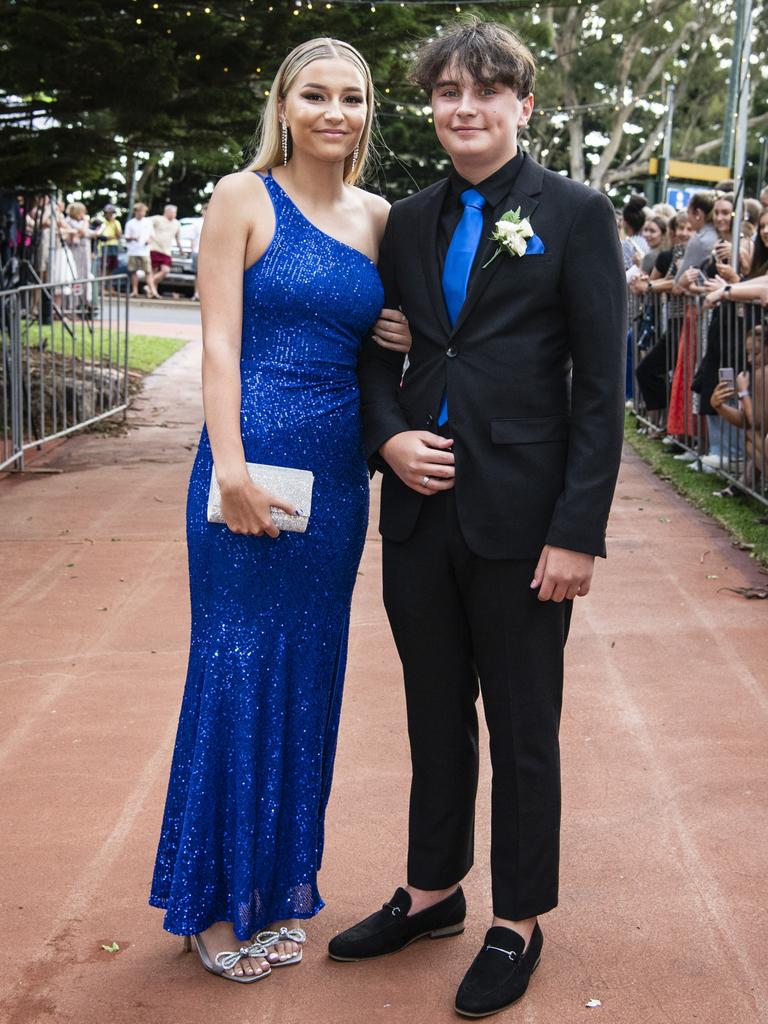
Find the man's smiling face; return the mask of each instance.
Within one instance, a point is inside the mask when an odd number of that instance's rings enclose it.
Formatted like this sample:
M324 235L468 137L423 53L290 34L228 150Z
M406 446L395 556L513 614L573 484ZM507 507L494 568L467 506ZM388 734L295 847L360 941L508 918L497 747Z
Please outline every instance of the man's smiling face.
M468 167L480 164L484 166L500 166L516 154L518 130L527 124L533 108L533 95L520 99L515 89L501 82L485 82L472 79L465 70L450 65L444 71L432 90L431 101L436 132L440 142L455 164Z

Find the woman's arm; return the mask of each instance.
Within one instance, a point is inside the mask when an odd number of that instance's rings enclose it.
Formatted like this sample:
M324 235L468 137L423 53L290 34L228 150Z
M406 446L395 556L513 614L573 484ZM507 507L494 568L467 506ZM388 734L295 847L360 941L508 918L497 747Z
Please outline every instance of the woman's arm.
M371 335L376 344L382 348L406 354L410 351L412 340L407 319L400 310L383 307L372 329ZM372 222L377 258L388 220L391 205L382 197L366 192L364 194L368 212Z
M732 284L727 291L723 288L711 294L718 296L715 302L722 298L734 301L758 301L768 305L768 274Z
M754 242L750 239L742 239L739 250L740 264L740 269L742 274L748 274L750 269L754 250Z
M710 404L717 414L731 424L737 427L741 427L745 426L745 418L742 409L734 408L726 404L727 399L733 397L735 391L728 382L721 382L714 390L710 398Z
M202 368L204 412L216 473L222 496L222 509L228 528L237 533L279 535L270 515L270 504L293 514L294 508L252 484L247 472L241 430L241 390L240 367L244 269L264 254L274 231L274 212L265 187L252 172L240 172L222 178L212 194L202 233L199 253L198 276L203 332L203 353Z

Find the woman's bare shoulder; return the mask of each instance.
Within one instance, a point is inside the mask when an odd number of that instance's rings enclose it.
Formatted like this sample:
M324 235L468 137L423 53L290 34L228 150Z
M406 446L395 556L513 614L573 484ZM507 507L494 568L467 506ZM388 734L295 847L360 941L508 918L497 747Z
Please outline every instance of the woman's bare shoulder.
M389 215L391 205L383 196L356 187L356 191L373 224L379 239L383 235Z
M260 175L248 170L243 170L230 173L219 179L213 191L211 200L218 200L220 204L239 204L245 202L257 202L266 198L266 187Z

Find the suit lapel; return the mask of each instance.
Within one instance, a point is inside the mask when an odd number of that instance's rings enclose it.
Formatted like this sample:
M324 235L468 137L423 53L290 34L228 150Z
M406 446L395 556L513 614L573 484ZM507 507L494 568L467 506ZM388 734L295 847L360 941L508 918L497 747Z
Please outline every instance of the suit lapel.
M422 209L420 220L420 230L421 264L425 275L428 293L432 302L437 320L447 340L452 330L445 305L437 255L437 239L439 220L449 183L447 179L434 192Z
M541 167L527 154L514 185L503 201L494 208L492 222L494 226L504 212L520 208L521 218L531 217L540 202L536 196L540 195L543 176ZM503 252L493 260L490 266L485 266L495 253L498 244L489 237L482 246L480 259L468 293L455 324L452 333L458 331L477 305L488 286L505 261L513 258Z

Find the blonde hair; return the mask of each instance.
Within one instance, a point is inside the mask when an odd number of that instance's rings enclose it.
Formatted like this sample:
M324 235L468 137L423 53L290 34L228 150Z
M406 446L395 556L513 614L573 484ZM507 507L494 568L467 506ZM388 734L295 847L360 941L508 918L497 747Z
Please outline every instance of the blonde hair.
M71 202L67 208L66 212L67 216L71 217L74 219L79 219L78 214L82 217L86 215L86 206L81 202Z
M366 117L359 143L358 159L353 169L351 153L344 161L344 182L351 185L362 178L372 149L371 138L375 108L371 73L366 61L354 47L343 41L327 37L320 37L304 42L290 52L281 65L269 91L269 96L263 112L257 138L256 153L246 170L265 171L283 162L279 105L289 91L298 75L308 64L321 59L343 59L349 61L361 74L365 83ZM292 144L289 136L289 157Z

